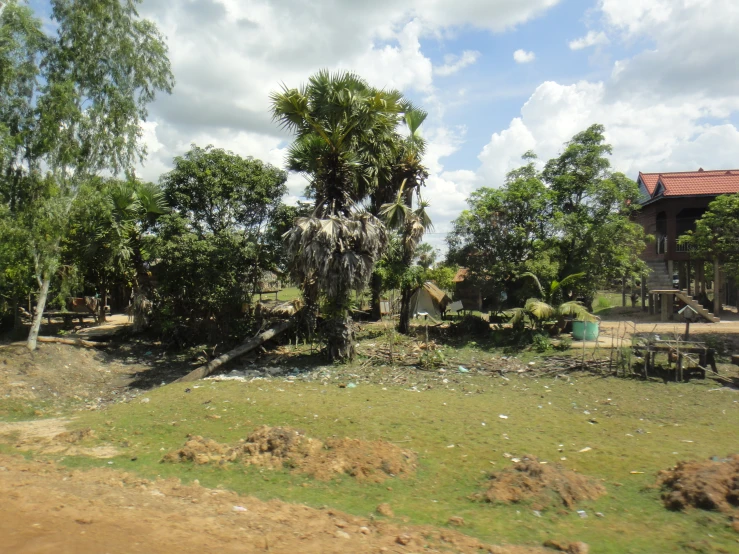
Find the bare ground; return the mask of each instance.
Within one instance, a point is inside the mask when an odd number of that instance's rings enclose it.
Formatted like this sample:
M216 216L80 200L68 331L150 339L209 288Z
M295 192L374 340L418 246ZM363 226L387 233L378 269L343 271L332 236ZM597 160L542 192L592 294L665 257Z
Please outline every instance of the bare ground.
M224 490L182 485L178 480L170 479L153 482L112 470L70 471L50 463L25 461L18 457L0 455L0 551L10 553L99 554L148 553L152 554L218 552L222 554L252 552L292 553L467 552L490 552L496 554L530 554L552 552L541 548L487 545L453 530L422 526L405 526L383 521L355 517L331 510L322 510L276 501L265 502Z

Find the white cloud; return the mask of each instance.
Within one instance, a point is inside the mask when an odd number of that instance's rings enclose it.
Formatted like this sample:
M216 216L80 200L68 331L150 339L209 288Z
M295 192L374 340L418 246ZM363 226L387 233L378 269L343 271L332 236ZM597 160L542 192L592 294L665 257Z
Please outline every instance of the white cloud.
M526 51L522 49L517 49L513 54L513 58L517 63L522 64L529 63L535 60L535 53L531 51Z
M480 51L465 50L461 56L447 55L444 60L446 62L441 66L434 67L434 73L440 76L448 76L457 72L466 67L475 63L480 55Z
M585 36L569 42L569 48L572 50L579 50L599 45L604 45L609 43L609 40L607 36L603 31L597 32L593 31L589 31Z

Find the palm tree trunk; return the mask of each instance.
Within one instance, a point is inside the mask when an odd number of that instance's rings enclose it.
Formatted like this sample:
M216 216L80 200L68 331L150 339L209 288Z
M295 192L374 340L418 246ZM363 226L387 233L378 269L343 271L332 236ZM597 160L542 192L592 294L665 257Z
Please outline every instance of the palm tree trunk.
M410 335L411 304L413 293L412 287L404 286L401 291L401 302L400 317L398 327L398 332L405 335Z
M382 284L382 279L380 275L373 273L371 283L372 298L371 303L371 321L380 321L382 318L381 306Z
M148 328L150 322L149 319L152 307L152 303L149 298L150 288L150 281L148 273L144 265L143 258L138 240L135 240L133 248L133 258L136 274L133 286L133 314L134 318L133 325L133 332L140 332Z
M32 323L31 329L27 341L27 348L33 352L37 347L37 341L47 299L51 276L47 273L45 273L42 278L36 309Z
M330 361L335 362L345 362L352 361L355 355L355 338L352 318L348 313L344 313L326 321L324 330L327 341L327 354Z

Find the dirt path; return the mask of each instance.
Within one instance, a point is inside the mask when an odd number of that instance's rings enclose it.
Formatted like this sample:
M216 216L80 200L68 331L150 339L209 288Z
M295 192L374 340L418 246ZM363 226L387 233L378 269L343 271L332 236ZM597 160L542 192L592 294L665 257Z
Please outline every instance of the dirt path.
M174 479L151 482L115 470L70 471L45 462L29 462L17 457L0 454L0 553L102 554L145 553L156 554L217 552L221 554L252 552L290 553L471 552L487 551L496 554L531 554L548 552L539 548L489 546L453 530L430 527L406 526L360 518L329 510L321 510L277 501L265 502L224 490L182 485Z

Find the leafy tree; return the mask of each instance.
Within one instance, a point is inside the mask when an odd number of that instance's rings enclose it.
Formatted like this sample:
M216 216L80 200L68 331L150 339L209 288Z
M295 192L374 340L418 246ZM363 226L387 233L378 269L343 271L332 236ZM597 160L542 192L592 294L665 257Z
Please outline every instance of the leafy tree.
M281 205L281 199L286 191L286 173L257 159L243 157L211 146L203 148L193 145L189 152L175 159L175 168L161 178L165 194L175 213L161 219L156 244L156 265L153 269L158 282L155 320L166 338L182 344L204 340L211 343L239 338L248 325L248 311L242 308L250 303L264 271L278 270L284 259L284 249L280 243L282 234L291 227L301 209Z
M503 291L510 295L513 285L521 274L527 271L534 271L547 278L554 278L557 268L551 263L550 256L552 232L549 192L539 177L535 167L535 156L530 152L523 158L528 162L523 168L510 172L504 185L501 189L481 188L474 192L468 200L469 207L454 221L452 233L447 238L449 249L447 256L449 262L469 269L468 278L481 288L484 297L499 299Z
M696 230L689 233L686 241L694 246L696 255L709 260L719 259L728 273L733 275L735 279L739 280L739 194L719 196L711 202L708 209L696 223Z
M354 334L350 313L351 291L364 289L387 242L386 229L376 217L359 209L359 205L379 184L389 179L388 173L396 155L397 142L396 131L403 108L402 96L398 91L376 90L353 73L332 74L323 70L310 78L308 84L300 89L284 89L271 95L273 118L297 136L288 151L288 168L305 174L310 178L309 193L315 202L313 215L299 219L286 236L290 273L302 289L309 315L314 312L322 298L327 320L324 325L328 357L333 360L348 360L354 357Z
M155 25L139 18L136 9L139 0L51 0L51 13L54 35L44 35L40 22L29 9L11 0L0 15L0 28L3 35L0 41L0 126L6 153L1 157L0 180L10 211L25 213L35 273L40 288L35 316L28 340L28 348L34 349L51 280L59 266L60 244L66 231L71 208L82 184L91 176L105 169L117 173L129 170L146 154L141 142L141 123L147 117L147 106L155 97L157 91L171 91L173 80L164 42ZM43 193L27 194L21 185L25 180L38 184L41 168L49 170L53 184L43 188Z
M614 278L629 274L643 274L644 266L637 255L645 248L643 229L628 218L638 207L639 192L637 184L620 173L611 173L609 156L613 150L605 141L603 125L595 124L574 136L559 156L547 162L541 176L551 192L553 222L557 233L558 251L555 258L559 265L559 276L585 272L586 278L583 282L583 290L590 298L598 288Z
M454 279L459 268L455 265L450 265L440 264L426 272L426 280L433 281L441 290L450 291L454 288Z

